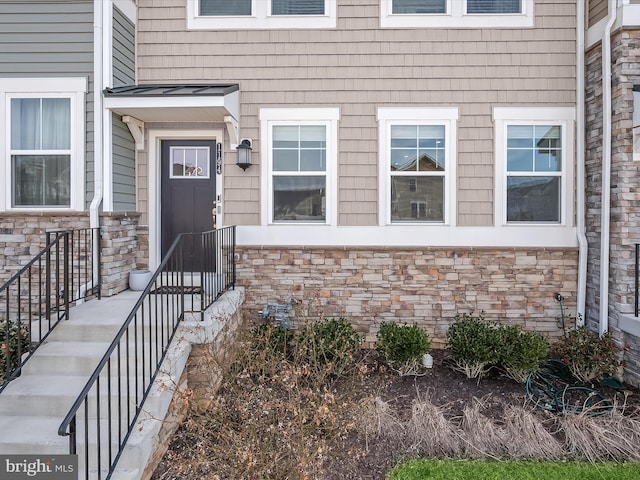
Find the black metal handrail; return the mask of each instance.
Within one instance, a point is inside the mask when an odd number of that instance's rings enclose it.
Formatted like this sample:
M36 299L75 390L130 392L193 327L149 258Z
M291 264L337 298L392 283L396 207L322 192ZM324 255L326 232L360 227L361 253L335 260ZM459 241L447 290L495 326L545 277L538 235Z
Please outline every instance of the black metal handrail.
M58 435L69 436L69 454L79 454L85 478L110 479L119 461L152 389L156 378L180 323L188 312L201 314L228 288L235 286L235 226L209 232L194 234L182 234L178 236L163 259L101 360L59 427ZM185 272L185 259L195 251L199 258L200 272Z
M0 289L0 382L0 393L4 390L10 381L19 376L25 364L62 319L68 318L70 305L93 294L99 295L100 286L99 249L97 245L99 238L99 228L87 229L47 232L45 248L9 279ZM94 268L94 251L98 253L97 263Z

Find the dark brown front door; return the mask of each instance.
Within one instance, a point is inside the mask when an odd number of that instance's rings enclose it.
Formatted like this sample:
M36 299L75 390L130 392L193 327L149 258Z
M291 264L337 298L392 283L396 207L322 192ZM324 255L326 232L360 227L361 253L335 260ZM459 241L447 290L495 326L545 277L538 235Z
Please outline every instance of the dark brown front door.
M202 232L214 229L212 211L214 207L216 170L215 166L216 142L205 140L166 140L161 142L161 244L163 258L175 239L181 233ZM184 267L186 271L199 271L201 263L200 240L192 238L185 238Z

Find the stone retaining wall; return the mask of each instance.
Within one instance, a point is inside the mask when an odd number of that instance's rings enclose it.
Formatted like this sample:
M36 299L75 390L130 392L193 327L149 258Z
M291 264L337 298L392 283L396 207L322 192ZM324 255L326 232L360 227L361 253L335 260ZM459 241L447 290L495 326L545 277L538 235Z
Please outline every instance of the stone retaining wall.
M285 248L237 247L241 257L237 269L237 279L246 289L245 313L250 320L257 320L259 312L268 301L281 303L292 297L296 303L293 323L320 317L346 316L364 336L368 345L374 343L380 321L414 322L428 330L436 346L443 345L447 329L456 314L484 311L487 318L521 325L527 329L542 332L555 339L561 335L557 320L560 315L559 305L553 296L560 292L566 299L566 311L575 313L578 249L482 249L410 248L388 249L354 248Z

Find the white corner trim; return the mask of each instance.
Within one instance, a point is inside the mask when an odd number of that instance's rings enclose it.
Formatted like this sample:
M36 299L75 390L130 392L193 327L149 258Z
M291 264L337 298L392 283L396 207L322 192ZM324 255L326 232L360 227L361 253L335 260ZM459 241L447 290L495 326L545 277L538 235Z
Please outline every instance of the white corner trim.
M618 7L616 17L616 21L612 27L612 31L615 31L620 28L629 27L636 28L640 26L640 4L626 4ZM586 34L585 45L586 51L601 42L606 29L607 22L609 17L606 16L588 29Z

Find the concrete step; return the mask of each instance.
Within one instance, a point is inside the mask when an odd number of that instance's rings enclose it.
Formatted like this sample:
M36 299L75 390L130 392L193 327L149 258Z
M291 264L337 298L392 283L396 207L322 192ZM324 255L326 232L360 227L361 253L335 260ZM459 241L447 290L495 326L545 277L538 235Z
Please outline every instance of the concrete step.
M104 356L111 343L103 342L74 342L54 341L43 344L23 368L22 375L83 376L88 379ZM127 371L130 375L136 372L148 371L147 363L150 357L153 362L157 356L155 351L149 351L153 348L149 342L139 342L135 348L133 339L130 339L128 353L124 343L111 354L111 377L124 376ZM148 331L144 337L148 339ZM144 357L145 365L141 362Z
M59 418L36 416L22 416L16 415L8 416L2 415L0 419L0 451L4 454L66 454L70 451L68 438L57 435L57 431L61 422Z

